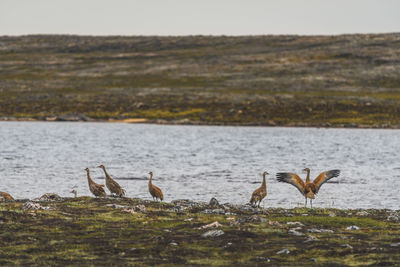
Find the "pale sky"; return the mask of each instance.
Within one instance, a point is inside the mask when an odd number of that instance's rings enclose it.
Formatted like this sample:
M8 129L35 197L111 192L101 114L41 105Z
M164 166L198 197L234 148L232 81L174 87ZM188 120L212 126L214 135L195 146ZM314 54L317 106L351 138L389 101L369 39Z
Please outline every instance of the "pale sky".
M321 34L370 33L400 32L400 0L249 0L200 0L196 1L190 0L84 0L0 0L0 35L47 34L113 35L247 35L270 34Z

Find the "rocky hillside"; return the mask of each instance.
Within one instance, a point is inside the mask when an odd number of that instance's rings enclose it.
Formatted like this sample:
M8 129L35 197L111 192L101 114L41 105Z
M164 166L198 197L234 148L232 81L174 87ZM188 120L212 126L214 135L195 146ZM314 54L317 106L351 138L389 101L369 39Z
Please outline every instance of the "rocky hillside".
M323 36L265 36L221 37L203 36L173 37L100 37L49 35L10 37L0 37L0 116L4 119L25 119L54 120L64 117L72 119L96 120L143 118L151 121L185 123L261 125L294 125L376 127L399 127L400 120L400 33L392 34Z

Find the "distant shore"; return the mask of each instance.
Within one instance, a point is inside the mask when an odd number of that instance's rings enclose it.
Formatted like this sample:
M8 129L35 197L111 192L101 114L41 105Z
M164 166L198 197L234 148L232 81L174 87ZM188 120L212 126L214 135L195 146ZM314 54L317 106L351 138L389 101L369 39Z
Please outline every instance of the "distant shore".
M300 127L323 128L348 128L371 129L400 129L400 125L380 124L369 125L352 123L346 124L337 124L333 125L329 123L316 124L298 123L278 124L269 122L247 123L218 122L210 122L192 121L187 119L175 120L166 120L160 119L154 120L143 118L108 119L94 119L86 117L83 119L73 116L69 118L64 117L60 119L56 116L52 117L39 119L35 118L27 118L5 117L0 117L0 122L5 121L34 122L92 122L115 123L149 124L170 125L187 125L210 126L249 126L272 127Z
M0 74L0 118L15 120L82 121L121 121L144 117L146 123L173 124L316 127L385 128L400 128L400 84L399 71L400 33L384 34L361 34L330 36L299 36L295 35L261 36L168 36L120 36L116 37L57 35L0 36L1 49L0 58L2 64Z

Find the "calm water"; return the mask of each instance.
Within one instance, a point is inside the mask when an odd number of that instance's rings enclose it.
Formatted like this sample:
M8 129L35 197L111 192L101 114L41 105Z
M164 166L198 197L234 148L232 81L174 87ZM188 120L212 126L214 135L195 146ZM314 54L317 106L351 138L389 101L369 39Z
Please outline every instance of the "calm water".
M148 172L154 171L154 184L163 189L166 201L182 198L207 201L214 196L221 202L244 203L248 201L253 190L261 184L263 170L267 170L270 174L267 178L268 197L264 202L264 207L293 207L303 204L304 200L296 188L288 184L278 183L275 179L275 172L288 171L297 173L302 177L306 176L301 170L305 167L310 167L313 178L326 169L342 169L341 175L322 186L314 205L320 207L353 208L380 208L399 209L400 197L400 139L398 130L286 128L247 127L172 126L108 123L0 122L0 191L7 191L17 198L35 198L47 192L54 192L64 196L72 196L69 192L75 187L80 195L89 195L84 167L90 167L93 180L99 183L104 183L104 173L97 166L104 163L109 173L126 189L128 197L150 198L147 188Z

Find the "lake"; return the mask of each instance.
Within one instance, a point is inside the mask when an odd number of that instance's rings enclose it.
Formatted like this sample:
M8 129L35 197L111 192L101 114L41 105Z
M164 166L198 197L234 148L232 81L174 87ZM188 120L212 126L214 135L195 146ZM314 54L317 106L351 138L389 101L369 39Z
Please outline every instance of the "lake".
M304 167L310 168L312 180L323 171L340 168L342 174L322 186L317 197L313 202L313 207L354 208L377 208L400 209L400 163L399 159L400 143L399 130L375 129L335 129L267 127L189 126L113 123L45 122L0 122L0 191L6 191L16 198L34 198L51 191L62 196L72 196L71 190L76 189L79 195L89 195L85 168L90 167L92 178L98 183L104 183L104 173L96 166L103 164L111 176L126 189L128 197L152 198L148 192L148 171L154 171L153 183L162 189L167 202L176 199L189 199L199 201L208 201L215 196L220 202L245 203L249 201L252 192L261 185L263 170L268 171L267 180L268 195L262 204L265 207L294 207L304 205L304 198L293 185L277 182L275 176L276 172L294 172L305 178Z

